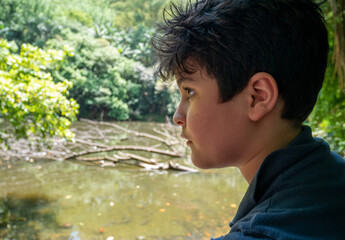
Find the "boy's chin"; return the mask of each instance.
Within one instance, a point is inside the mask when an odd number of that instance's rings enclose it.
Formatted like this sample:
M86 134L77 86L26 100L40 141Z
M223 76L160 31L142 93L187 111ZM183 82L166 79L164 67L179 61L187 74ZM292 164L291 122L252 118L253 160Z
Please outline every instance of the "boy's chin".
M218 168L227 167L219 164L218 164L210 159L208 159L198 158L192 155L192 161L195 166L201 169L209 169Z
M208 166L210 165L204 162L202 162L200 158L196 158L192 156L192 163L197 167L201 169L208 169L212 167Z

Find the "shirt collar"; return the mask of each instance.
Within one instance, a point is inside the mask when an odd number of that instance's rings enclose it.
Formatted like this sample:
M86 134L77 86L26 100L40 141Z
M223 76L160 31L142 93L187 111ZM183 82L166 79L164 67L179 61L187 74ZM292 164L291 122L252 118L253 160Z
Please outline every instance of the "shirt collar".
M317 141L312 137L312 132L309 126L303 126L301 133L285 148L275 151L268 155L264 160L256 174L252 180L243 199L241 203L234 219L230 224L231 226L238 220L245 216L263 197L270 187L273 181L283 172L291 166L298 162L302 157L306 155L321 144L321 142Z

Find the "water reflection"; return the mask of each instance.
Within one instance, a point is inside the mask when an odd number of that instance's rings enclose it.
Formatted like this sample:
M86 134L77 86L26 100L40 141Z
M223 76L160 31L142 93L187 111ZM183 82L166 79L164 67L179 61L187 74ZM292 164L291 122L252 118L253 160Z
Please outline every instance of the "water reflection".
M81 238L77 235L79 234L78 231L73 231L70 235L68 239L69 240L81 240Z
M155 171L142 171L136 167L123 165L115 168L105 168L83 165L73 162L37 161L4 162L0 168L0 199L4 199L5 204L10 211L9 228L0 227L0 239L111 239L206 239L227 233L229 229L227 225L234 215L238 205L248 185L237 170L232 168L184 174L179 172Z

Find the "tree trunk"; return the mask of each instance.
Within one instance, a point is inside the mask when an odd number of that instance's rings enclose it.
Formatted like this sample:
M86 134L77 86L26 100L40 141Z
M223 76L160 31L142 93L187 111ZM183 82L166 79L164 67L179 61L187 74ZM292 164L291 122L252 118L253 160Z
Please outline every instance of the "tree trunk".
M333 56L333 61L335 65L335 73L338 78L341 89L345 91L345 0L331 0L330 5L333 12L334 20L334 43Z

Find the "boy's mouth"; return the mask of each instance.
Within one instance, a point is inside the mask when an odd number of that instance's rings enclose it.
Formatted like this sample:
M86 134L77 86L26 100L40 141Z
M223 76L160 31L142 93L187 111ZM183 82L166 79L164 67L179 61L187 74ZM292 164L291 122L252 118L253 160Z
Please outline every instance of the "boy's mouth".
M180 137L181 135L181 138L187 139L188 140L187 136L185 134L181 133Z
M188 139L188 137L184 134L182 133L180 136L185 139L187 140L186 145L188 145L192 144L192 141Z

